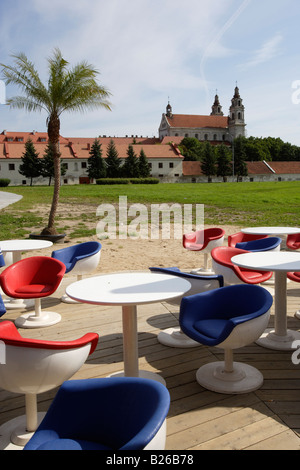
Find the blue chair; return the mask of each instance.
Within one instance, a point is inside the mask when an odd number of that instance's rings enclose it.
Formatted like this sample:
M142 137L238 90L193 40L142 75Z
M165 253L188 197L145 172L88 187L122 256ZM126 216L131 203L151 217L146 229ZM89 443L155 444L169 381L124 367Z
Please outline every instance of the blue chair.
M90 241L53 251L51 255L54 258L64 263L66 267L66 274L72 271L73 274L76 274L78 280L82 279L83 275L89 274L97 269L100 259L102 245L96 241ZM63 302L70 303L75 303L77 302L65 294L61 299Z
M183 295L184 297L192 295L221 287L223 287L223 276L219 275L201 275L183 272L177 267L164 268L156 267L150 267L149 269L153 272L157 272L185 278L191 283L191 289ZM186 348L191 347L197 347L200 345L184 334L179 326L177 327L172 327L160 332L158 335L158 341L166 346ZM180 296L167 302L173 305L180 306L181 300L183 296Z
M199 384L208 389L221 393L245 393L255 390L263 384L263 376L258 370L249 365L233 361L233 350L250 344L258 339L264 331L268 324L271 308L273 301L271 294L261 286L244 284L239 284L183 298L181 304L179 321L183 332L202 345L224 349L224 361L212 362L201 367L196 374L196 378Z
M6 309L1 295L0 296L0 317L4 315L6 313Z
M5 262L3 254L1 248L0 249L0 268L4 266L5 266Z
M170 396L168 391L161 383L149 379L128 377L116 378L99 378L79 380L71 380L63 383L53 401L44 419L31 439L24 448L24 450L136 450L164 449L166 436L166 417L168 413L170 404Z
M248 251L254 252L271 251L280 251L280 247L282 240L280 237L267 237L269 238L265 238L237 243L236 243L235 247L238 248Z

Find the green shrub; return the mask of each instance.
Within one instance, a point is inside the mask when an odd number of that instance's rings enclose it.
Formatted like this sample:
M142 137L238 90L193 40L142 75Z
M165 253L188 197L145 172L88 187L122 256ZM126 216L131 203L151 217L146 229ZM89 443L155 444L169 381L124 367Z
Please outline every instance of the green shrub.
M148 177L150 178L101 178L96 180L96 184L100 185L127 184L155 184L159 183L159 179L152 178Z
M10 181L10 179L0 179L0 187L7 187L9 185Z

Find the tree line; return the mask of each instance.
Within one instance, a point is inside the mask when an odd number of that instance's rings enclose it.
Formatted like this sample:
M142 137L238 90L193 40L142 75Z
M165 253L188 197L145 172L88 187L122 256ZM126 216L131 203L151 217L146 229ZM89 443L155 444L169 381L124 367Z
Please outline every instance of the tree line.
M138 156L134 150L133 145L129 144L127 151L127 157L123 163L119 156L113 139L111 139L107 147L106 158L103 158L102 145L96 138L91 147L89 154L87 170L88 175L90 179L113 178L146 178L150 176L150 167L144 151L142 147Z
M107 148L105 160L102 155L102 145L96 138L91 147L87 164L87 173L90 179L111 178L145 178L150 176L150 167L145 153L142 148L138 157L135 152L132 145L128 145L127 156L123 165L113 141L112 138ZM52 144L49 142L46 147L45 152L41 159L38 154L31 139L28 139L25 145L25 150L22 155L19 169L19 173L27 178L30 178L30 187L33 183L33 178L41 176L45 178L49 178L49 186L54 175L54 156ZM66 171L66 165L61 162L61 176L65 175Z
M225 182L227 176L233 175L237 177L247 176L247 166L246 162L253 161L300 161L300 147L285 142L278 138L267 137L269 138L244 137L240 136L234 140L231 146L229 147L223 143L219 145L212 145L208 142L200 142L199 139L187 137L182 140L179 146L180 150L186 161L200 161L203 173L208 177L208 182L214 176L221 176Z

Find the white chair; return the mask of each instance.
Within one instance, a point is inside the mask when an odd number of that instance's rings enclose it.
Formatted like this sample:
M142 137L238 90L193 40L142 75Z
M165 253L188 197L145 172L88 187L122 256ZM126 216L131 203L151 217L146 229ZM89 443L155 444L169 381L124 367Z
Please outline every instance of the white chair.
M191 283L191 289L183 295L184 297L214 289L219 288L223 286L223 277L218 275L203 275L203 276L180 271L177 267L166 268L150 267L149 269L153 272L158 272L185 278ZM160 332L158 335L158 341L166 346L183 348L196 347L200 345L184 334L179 326L177 327L172 327ZM171 304L179 307L183 296L181 296L168 301Z
M11 433L11 441L18 446L24 446L38 426L37 395L57 387L74 375L84 363L89 355L94 351L97 345L99 336L95 333L88 333L78 339L71 341L48 341L24 338L20 335L14 323L4 320L0 325L0 342L5 345L5 357L0 366L0 387L12 393L25 394L26 416L14 419L0 427L0 435L7 437L7 433Z
M182 299L179 322L184 333L203 345L224 349L224 361L211 362L199 368L196 374L196 378L199 384L210 390L221 393L237 394L250 392L260 387L263 382L263 376L257 369L247 364L233 361L233 350L250 344L256 341L264 331L269 321L270 311L273 301L271 294L261 286L242 284L222 288L188 297Z
M77 281L82 279L83 276L91 273L97 269L100 259L102 245L96 241L90 241L53 251L51 255L53 258L63 262L66 267L66 274L71 272L77 276ZM72 299L66 294L64 294L61 299L64 303L78 303Z

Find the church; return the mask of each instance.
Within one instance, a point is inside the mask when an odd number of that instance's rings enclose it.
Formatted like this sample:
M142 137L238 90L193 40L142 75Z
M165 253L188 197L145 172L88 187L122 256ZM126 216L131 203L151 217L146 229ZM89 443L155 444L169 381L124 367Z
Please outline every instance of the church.
M163 114L159 128L159 138L161 141L166 137L192 137L202 141L207 141L213 144L217 144L224 143L231 144L234 139L240 136L246 136L245 112L242 98L241 98L238 86L236 86L229 110L229 115L225 117L217 94L216 94L210 115L199 115L173 114L172 107L169 102L166 108L166 113Z

